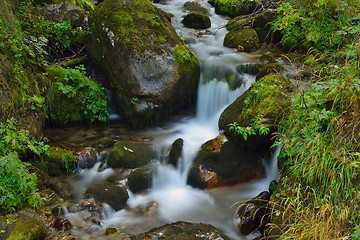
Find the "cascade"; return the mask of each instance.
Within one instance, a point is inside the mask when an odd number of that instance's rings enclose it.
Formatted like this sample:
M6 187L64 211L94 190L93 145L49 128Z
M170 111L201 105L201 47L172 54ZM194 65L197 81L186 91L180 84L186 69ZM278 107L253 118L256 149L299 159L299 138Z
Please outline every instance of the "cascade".
M181 23L183 13L182 7L186 0L170 0L163 4L156 4L156 6L173 15L172 22L177 31L189 45L201 64L201 77L198 92L198 98L195 116L188 116L177 119L175 123L170 123L164 128L151 130L157 136L161 136L157 143L160 152L164 149L168 149L175 140L181 137L184 141L183 152L177 167L164 163L156 163L156 169L151 188L144 194L134 194L129 192L128 206L131 210L109 211L103 220L103 228L122 225L126 228L130 228L129 232L135 233L144 232L154 227L180 220L192 222L200 222L212 224L233 239L242 239L233 222L233 216L236 208L230 208L234 203L244 199L252 198L262 191L267 190L270 181L277 177L276 159L281 147L276 149L266 168L266 178L237 186L206 191L192 188L186 184L188 173L196 153L202 144L219 135L218 122L221 113L227 106L248 89L255 80L255 76L238 73L235 67L242 63L252 62L251 54L233 52L235 51L221 46L227 29L220 28L227 20L210 11L212 26L209 32L205 32L199 36L194 36L194 30L184 28ZM101 174L94 171L98 166L93 169L85 170L81 173L82 179L78 182L78 186L85 189L91 182L87 176L95 176L99 179L109 175L112 170L106 170ZM157 211L158 215L155 219L144 216L134 215L131 209L142 208L155 201L158 207ZM238 80L240 86L231 91L227 82L229 77ZM205 6L213 10L207 2L199 1Z

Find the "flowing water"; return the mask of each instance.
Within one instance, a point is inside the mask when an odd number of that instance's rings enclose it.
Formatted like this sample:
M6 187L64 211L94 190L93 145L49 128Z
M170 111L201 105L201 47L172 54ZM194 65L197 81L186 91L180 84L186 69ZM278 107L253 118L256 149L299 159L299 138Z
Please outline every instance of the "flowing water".
M168 0L165 5L155 4L160 8L173 14L172 22L179 35L185 40L201 63L201 77L198 92L196 114L192 115L177 117L164 126L139 132L134 130L128 130L122 125L115 125L106 129L82 129L82 143L87 145L93 141L106 143L116 136L151 136L154 145L158 148L159 156L156 173L153 178L152 188L143 194L133 194L129 191L128 209L115 212L110 207L103 219L103 223L100 230L111 226L115 226L130 234L144 232L153 227L180 220L192 222L210 223L233 239L245 239L238 231L233 221L237 202L254 197L262 191L267 190L270 181L277 178L277 172L276 159L279 149L274 152L272 158L266 162L266 178L248 183L230 187L226 187L205 191L192 188L186 184L186 179L194 157L200 146L207 141L219 135L218 120L222 111L255 82L255 76L238 73L236 68L239 64L252 62L257 58L256 54L238 53L231 49L222 47L224 37L227 31L223 26L228 22L226 18L216 15L213 8L205 1L197 1L209 10L212 23L211 29L204 31L184 28L181 23L184 12L182 7L187 0ZM111 168L100 172L97 164L92 170L81 170L79 175L80 179L73 185L78 189L84 189L94 183L104 180L115 172ZM166 162L166 153L173 142L180 137L184 140L183 154L176 168ZM141 209L156 202L156 214L152 215L135 213L134 209ZM62 141L68 141L79 147L79 143L70 138L76 130L68 131L68 135L64 134L64 130L54 134L63 135ZM240 86L231 92L226 81L229 77L238 81ZM91 237L83 232L77 232L84 239ZM67 214L69 221L74 221L75 214ZM84 192L78 192L80 198Z

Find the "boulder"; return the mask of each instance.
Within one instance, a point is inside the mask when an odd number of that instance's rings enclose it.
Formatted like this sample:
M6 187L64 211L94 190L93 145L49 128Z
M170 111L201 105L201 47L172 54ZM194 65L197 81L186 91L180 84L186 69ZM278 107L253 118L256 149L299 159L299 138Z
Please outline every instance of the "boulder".
M151 168L136 168L129 174L128 179L128 186L130 190L134 193L138 193L148 189L151 187L153 173L153 169Z
M266 206L270 198L270 193L266 191L262 191L259 195L252 199L247 201L239 206L236 211L235 218L236 224L240 231L244 235L248 235L258 230L263 231L264 228L268 221L268 210Z
M49 20L60 23L65 21L69 21L73 27L77 27L84 26L85 22L85 15L83 10L78 6L64 2L65 3L57 4L52 4L46 5L39 7L38 8L38 9L43 17L44 16L47 20Z
M51 6L52 5L63 5L61 4L75 5L83 10L89 11L87 10L93 10L95 1L91 0L34 0L33 3L40 6L47 5ZM58 14L60 13L55 13Z
M108 159L107 163L110 167L117 168L136 168L141 167L147 164L152 160L156 158L156 153L153 147L153 145L145 143L140 143L125 141L117 141L111 151Z
M169 157L169 163L173 165L175 167L177 167L179 159L181 158L182 154L184 140L180 138L177 138L173 143L170 150Z
M280 74L271 74L262 78L251 86L243 95L239 97L231 104L227 107L221 115L219 121L219 129L224 130L227 137L237 142L240 148L257 151L260 154L265 155L273 143L273 140L271 134L277 131L278 125L283 117L287 115L291 101L291 95L293 90L293 86L291 82ZM233 123L249 132L254 132L246 137L229 128ZM268 133L260 132L260 127L267 127L269 131Z
M102 203L106 203L109 205L116 211L120 210L126 207L126 203L129 197L127 190L124 186L119 186L118 184L114 183L106 182L106 183L98 185L93 185L89 187L86 191L86 195L90 198L94 198L97 201Z
M0 217L0 229L2 230L1 235L1 239L16 240L41 240L47 238L47 229L44 223L38 215L28 212L24 212L24 213Z
M92 168L95 164L97 160L97 152L95 148L89 147L87 147L81 151L77 153L77 157L78 167L84 169L88 169Z
M215 12L220 15L225 15L231 17L235 17L241 15L246 15L251 13L256 9L259 4L258 1L238 0L215 0L214 7L215 5Z
M72 151L58 147L50 147L49 150L49 154L46 156L44 156L44 162L40 162L38 163L42 166L37 166L40 168L45 172L47 172L49 176L54 176L54 177L62 175L75 169L76 165L76 158Z
M198 12L203 14L207 14L209 13L208 9L202 6L201 5L200 3L196 2L186 2L183 7L184 7L184 9L189 11L192 12Z
M189 28L200 29L206 29L210 27L211 27L211 23L210 19L207 15L197 12L190 12L183 18L182 23L183 23L185 27Z
M251 28L246 28L240 30L232 31L226 34L223 45L226 47L239 49L239 51L250 52L256 50L260 47L258 36L255 30Z
M237 66L237 71L242 74L243 73L254 75L257 75L262 67L263 67L263 64L259 63L251 62L253 63L244 63Z
M221 186L231 185L248 181L254 179L264 177L264 170L261 157L254 152L241 149L233 142L228 140L225 136L221 135L214 139L204 143L195 158L194 163L190 171L188 181L191 186L201 188L206 188L208 189Z
M261 68L260 69L256 76L256 80L258 80L265 76L269 74L275 74L284 72L284 67L281 65L277 63L271 63L267 64Z
M115 94L115 100L128 122L135 127L141 127L158 124L166 119L174 112L194 101L200 73L199 63L193 54L179 37L168 19L168 15L156 7L149 0L105 0L89 15L89 25L91 34L88 38L87 47L92 58L102 67L110 82L110 86Z
M140 240L147 239L152 240L164 238L168 240L185 240L189 239L196 240L206 240L210 239L225 240L231 240L227 236L221 233L213 226L208 224L198 223L193 223L183 222L179 221L171 224L167 224L161 227L156 228L152 229L147 232L135 235L131 238L134 240Z

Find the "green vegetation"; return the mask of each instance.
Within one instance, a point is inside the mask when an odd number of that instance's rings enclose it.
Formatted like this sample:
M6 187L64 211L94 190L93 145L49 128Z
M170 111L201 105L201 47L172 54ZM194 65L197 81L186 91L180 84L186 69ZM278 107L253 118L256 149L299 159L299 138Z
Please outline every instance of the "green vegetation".
M49 107L49 117L51 121L57 124L63 125L69 122L83 121L85 120L90 122L99 121L105 122L108 117L108 111L106 98L104 88L98 83L86 76L84 67L80 66L73 69L66 69L59 66L52 66L47 68L49 77L54 83L54 84L48 94L47 99Z
M355 239L359 236L360 210L360 155L359 150L360 114L359 110L360 102L360 23L360 10L357 1L319 0L315 1L283 1L277 11L282 15L274 24L274 30L280 30L283 34L282 44L286 47L308 51L305 63L313 69L312 85L308 91L301 91L295 95L288 117L281 122L279 142L285 143L280 157L284 163L278 189L271 202L273 209L273 220L278 224L272 224L269 231L270 236L285 239L351 239ZM274 220L276 216L283 220L279 221Z
M29 132L24 130L18 130L17 125L13 118L5 123L0 122L0 212L11 212L27 206L33 207L37 207L42 204L42 200L40 196L37 192L37 179L35 174L28 172L27 167L30 167L30 164L24 163L19 159L19 155L23 156L29 152L38 155L45 155L48 151L48 146L42 143L37 141L29 135Z

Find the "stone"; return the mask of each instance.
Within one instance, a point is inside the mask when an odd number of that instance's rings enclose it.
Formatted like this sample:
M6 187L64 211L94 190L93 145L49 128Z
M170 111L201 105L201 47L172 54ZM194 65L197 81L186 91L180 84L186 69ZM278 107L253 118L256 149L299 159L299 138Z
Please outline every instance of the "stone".
M44 156L45 165L44 163L43 170L45 171L50 175L48 176L52 176L56 177L67 173L75 169L76 163L76 158L72 152L72 151L58 147L52 147L52 145L49 149L49 154L46 156Z
M77 153L77 157L78 167L84 169L88 169L92 168L95 164L97 160L97 152L95 148L89 147L87 147L81 151Z
M260 47L259 40L257 34L255 30L251 28L244 28L246 29L235 30L237 31L232 31L226 34L224 40L224 44L222 44L226 47L239 49L238 50L238 51L251 52L256 50Z
M189 28L200 29L206 29L210 27L211 27L211 22L210 18L206 15L198 12L190 12L183 18L182 23L183 23L185 27Z
M84 25L85 23L85 15L82 9L78 6L64 2L65 3L57 4L52 4L46 5L39 7L38 8L42 16L49 20L60 23L65 21L69 21L73 27L79 27Z
M115 97L115 102L121 109L126 120L134 127L142 127L159 124L164 121L173 113L183 108L189 104L194 103L200 74L200 67L198 61L177 34L168 18L168 14L166 14L147 0L105 0L89 15L89 26L91 34L88 39L87 48L92 59L101 66L108 78Z
M145 143L141 143L125 141L117 141L111 151L107 163L111 168L136 168L144 166L149 163L156 158L156 154L152 144Z
M234 142L230 141L224 136L220 134L220 136L203 144L195 158L194 163L190 170L188 182L191 186L203 189L209 189L217 187L232 185L249 181L253 179L264 177L264 170L261 156L254 152L253 152L239 148Z
M245 63L238 65L237 68L236 68L239 73L244 73L254 75L258 74L260 70L263 66L263 64L259 63Z
M186 2L183 7L184 7L184 9L189 11L192 12L198 12L203 14L207 14L209 13L208 9L202 6L201 5L200 3L196 2Z
M199 223L195 223L179 222L181 221L170 224L167 224L163 226L149 230L147 232L135 235L131 238L134 240L138 240L149 239L149 240L162 239L163 238L169 240L206 240L210 239L223 240L229 240L231 239L220 232L213 226L208 224Z
M124 186L118 186L117 184L113 183L106 182L106 183L98 185L93 185L89 187L86 191L86 195L90 198L94 198L95 200L103 203L107 203L109 205L116 211L118 211L126 207L126 203L129 197L127 190Z
M148 189L151 187L153 172L151 168L136 168L129 174L128 179L128 186L130 190L134 193L138 193Z
M183 147L184 141L183 139L179 138L173 142L173 143L170 150L169 157L169 163L175 167L177 167L179 159L181 158L182 154Z
M265 76L269 74L275 74L284 72L284 67L281 65L277 63L270 63L268 64L267 64L261 68L256 76L256 80L258 80Z
M262 191L259 195L252 199L247 201L239 206L236 211L236 215L235 216L237 225L240 231L244 235L248 235L258 230L263 230L263 229L267 222L268 214L268 210L266 206L270 198L270 193L266 191Z
M222 0L215 0L215 12L220 15L223 15L231 17L235 17L241 15L245 15L250 14L256 9L260 2L256 1L240 0L236 1Z

